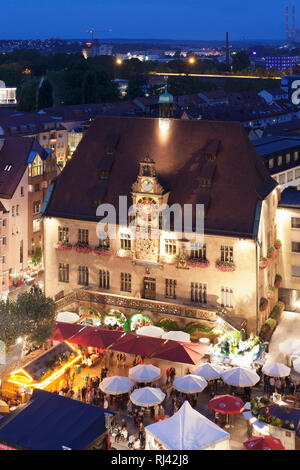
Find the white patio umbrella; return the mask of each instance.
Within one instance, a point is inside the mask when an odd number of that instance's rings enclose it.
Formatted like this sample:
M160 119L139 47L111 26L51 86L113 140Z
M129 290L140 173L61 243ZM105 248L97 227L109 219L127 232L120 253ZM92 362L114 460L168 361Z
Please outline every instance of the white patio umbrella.
M293 362L293 367L296 372L300 373L300 358L296 359Z
M130 369L129 370L129 378L137 382L146 383L152 382L157 379L161 377L161 372L159 368L150 364L140 364Z
M260 379L257 373L253 370L248 368L238 367L233 367L235 368L229 369L221 374L221 378L226 384L238 387L250 387L255 385Z
M56 321L70 323L75 323L81 318L75 312L71 312L65 311L66 312L61 312L57 314L56 319Z
M137 335L143 335L153 337L157 337L161 338L164 333L164 330L161 328L156 326L150 325L148 326L144 326L135 331Z
M214 380L220 378L222 373L224 372L224 369L219 366L208 363L206 363L199 366L195 369L193 370L193 374L204 378L207 380Z
M136 405L138 406L149 407L159 404L163 401L166 395L167 394L163 393L161 389L157 388L148 387L144 387L139 389L134 390L130 396L130 400Z
M299 354L300 356L300 339L290 339L292 340L287 340L281 343L280 342L279 348L281 352L292 355L295 354L295 355Z
M170 331L166 333L164 333L162 337L165 339L176 340L174 341L190 342L190 334L187 333L182 331Z
M100 387L103 392L112 395L116 395L126 393L134 386L134 384L128 377L120 376L111 376L113 377L108 377L103 380L100 384Z
M178 377L174 380L173 385L175 388L177 390L184 393L197 393L201 392L205 389L208 384L206 380L202 377L201 377L197 375L190 374L183 376Z
M284 377L289 375L291 370L289 367L281 363L277 362L268 362L262 369L263 374L274 377Z

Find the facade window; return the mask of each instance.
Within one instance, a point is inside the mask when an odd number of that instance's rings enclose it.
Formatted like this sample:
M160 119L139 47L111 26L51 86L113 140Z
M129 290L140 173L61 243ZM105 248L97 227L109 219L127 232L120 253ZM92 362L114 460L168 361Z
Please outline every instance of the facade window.
M110 275L109 271L105 270L99 270L99 287L103 289L109 289L110 281Z
M127 250L131 250L131 235L127 233L122 233L121 231L120 235L120 239L121 249Z
M33 204L33 214L36 215L40 213L41 205L41 201L34 201Z
M15 215L15 206L12 206L12 212L11 213L14 218Z
M40 190L40 184L38 183L34 185L34 192L39 192Z
M226 287L222 287L221 290L221 305L222 307L233 308L233 290L230 288Z
M40 220L36 219L37 220L33 220L33 232L37 232L40 231Z
M291 251L294 253L300 253L300 242L296 242L292 241L291 244Z
M296 217L292 217L291 220L291 228L298 229L300 229L300 218Z
M78 271L78 284L81 285L88 286L89 282L89 276L88 267L86 266L79 266Z
M4 254L2 257L2 263L5 264L6 264L6 257Z
M110 241L109 237L106 238L102 237L104 238L99 238L99 242L98 247L100 249L108 250L110 247Z
M7 219L3 219L2 222L2 227L6 227L7 225Z
M20 243L20 264L23 264L23 240L21 240Z
M289 182L293 180L293 171L289 171L288 173L287 171L287 181Z
M4 237L6 236L2 237L2 245L4 245L5 247L6 243L6 237Z
M282 156L279 156L277 160L277 165L280 166L282 165Z
M165 297L167 298L171 298L176 299L176 280L169 279L165 279Z
M296 168L298 169L295 169L295 179L300 178L300 168Z
M233 262L233 247L227 246L221 246L221 261L224 262Z
M58 230L58 241L60 242L64 242L68 243L69 241L69 228L65 227L60 227L59 225Z
M299 278L300 276L300 266L295 265L291 265L291 275L292 277L296 277Z
M205 284L191 282L191 302L202 304L207 304L207 285Z
M78 242L81 243L88 244L88 230L86 229L79 229L78 232Z
M31 164L29 164L29 169L28 167L29 173L29 177L32 177L39 176L43 174L43 162L41 158L37 155L33 163Z
M19 205L16 205L16 216L20 215L19 214Z
M298 151L295 151L294 154L294 161L297 161L299 159L299 155Z
M206 244L195 243L191 243L191 252L190 254L191 258L195 258L202 259L206 260Z
M59 282L69 282L69 264L59 263L59 269L58 274Z
M131 292L131 274L129 273L121 273L121 286L120 290L126 292Z
M24 189L23 185L20 189L20 193L21 197L24 197Z
M269 161L269 168L273 168L274 166L274 160L272 157Z
M279 176L279 184L285 184L286 182L286 177L285 173L281 174Z
M166 239L165 242L165 253L168 254L172 254L170 255L176 254L176 240L174 239Z
M286 163L290 163L290 153L289 153L287 154L286 155Z

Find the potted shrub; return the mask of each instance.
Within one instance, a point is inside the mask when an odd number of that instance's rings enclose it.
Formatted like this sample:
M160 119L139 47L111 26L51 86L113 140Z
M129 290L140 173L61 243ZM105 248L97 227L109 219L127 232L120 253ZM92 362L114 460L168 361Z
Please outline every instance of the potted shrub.
M274 283L274 287L276 288L280 288L282 284L282 276L280 274L276 274Z
M269 300L274 298L275 294L275 288L271 286L270 286L267 293L267 297Z
M276 239L274 245L275 249L277 250L281 249L282 245L282 242L278 239Z
M262 270L267 268L269 264L269 262L267 258L266 257L262 257L261 259L260 257L259 264L259 268Z
M235 271L236 267L234 263L232 262L217 260L215 264L215 267L219 270L225 272L230 272Z
M260 299L260 303L259 308L261 312L262 310L262 312L267 310L269 303L268 299L267 299L263 297Z
M274 259L276 255L277 251L276 251L275 247L271 247L268 249L267 256L270 259Z

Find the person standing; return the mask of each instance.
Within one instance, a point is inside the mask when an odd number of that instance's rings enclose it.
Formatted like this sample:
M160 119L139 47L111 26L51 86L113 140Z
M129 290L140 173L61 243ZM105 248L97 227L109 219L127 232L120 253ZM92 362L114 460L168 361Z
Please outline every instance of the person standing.
M170 383L169 382L170 376L170 370L168 367L166 370L166 384Z

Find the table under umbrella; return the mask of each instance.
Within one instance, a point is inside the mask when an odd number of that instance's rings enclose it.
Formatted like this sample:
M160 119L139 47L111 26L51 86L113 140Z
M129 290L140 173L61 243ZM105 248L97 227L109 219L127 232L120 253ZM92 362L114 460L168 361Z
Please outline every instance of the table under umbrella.
M244 404L242 400L238 397L227 394L226 395L222 395L216 396L208 402L208 404L212 410L213 410L222 414L239 414L243 411L244 407Z
M144 388L137 389L132 392L130 396L130 399L135 405L145 407L150 407L161 403L164 399L166 395L161 389L157 388L147 387L142 387Z
M269 436L264 436L258 437L254 436L250 438L250 439L243 443L245 449L250 450L285 450L285 447L284 447L279 439Z
M221 374L225 371L222 367L208 363L206 363L199 366L193 370L193 374L204 378L207 380L215 380L221 377Z
M208 384L206 380L202 377L196 375L190 374L187 375L178 377L174 380L173 385L175 389L181 392L189 394L198 393L202 392L206 387Z
M150 364L141 364L129 369L129 378L137 382L144 383L149 383L154 381L160 378L161 374L161 372L159 368Z
M268 362L262 369L263 374L274 377L285 377L289 375L291 371L289 367L284 364L277 362Z
M100 384L100 387L103 392L112 395L117 395L121 394L128 393L134 385L134 384L128 377L120 376L111 376L113 377L108 377L103 380Z
M255 385L260 379L257 373L252 369L240 367L234 367L236 368L229 369L221 374L221 378L226 384L237 387L250 387Z

